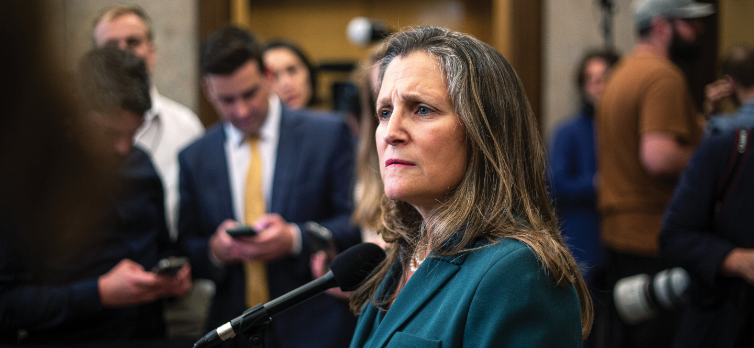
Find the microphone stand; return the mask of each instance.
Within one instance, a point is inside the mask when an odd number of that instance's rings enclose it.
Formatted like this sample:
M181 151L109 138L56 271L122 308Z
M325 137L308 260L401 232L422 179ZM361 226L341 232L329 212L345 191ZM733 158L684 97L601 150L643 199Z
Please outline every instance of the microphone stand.
M240 316L234 319L230 322L222 326L216 330L216 335L214 339L218 336L224 340L232 338L236 335L232 327L249 327L242 332L249 335L249 347L254 348L263 348L265 335L268 324L271 322L271 317L264 305L261 303L247 310ZM205 340L206 337L199 341Z
M331 287L337 286L337 282L333 273L330 270L326 275L314 280L309 283L310 287L292 291L278 298L272 300L266 304L260 304L249 309L241 316L231 321L227 329L232 333L232 327L248 327L249 329L242 331L246 334L247 332L251 334L249 338L249 347L254 348L264 348L264 339L267 327L271 320L271 316L293 305L311 297ZM225 330L218 329L218 334L222 337ZM250 327L243 324L251 320Z
M612 33L613 25L613 21L614 5L613 0L598 0L602 10L603 15L603 19L601 24L602 33L604 41L604 46L605 50L610 51L614 49L613 37Z
M249 337L249 348L264 348L264 339L268 324L271 322L271 317L262 303L248 310L253 316L249 318L252 322L249 332L251 334ZM242 316L238 323L241 324L244 320Z

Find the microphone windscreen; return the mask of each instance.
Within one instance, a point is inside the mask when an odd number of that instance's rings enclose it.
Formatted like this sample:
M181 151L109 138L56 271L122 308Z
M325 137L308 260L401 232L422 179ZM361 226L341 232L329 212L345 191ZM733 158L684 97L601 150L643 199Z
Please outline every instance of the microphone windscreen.
M339 254L331 263L330 268L341 290L346 291L350 291L354 290L365 281L372 272L385 258L385 251L374 243L361 243L350 248Z

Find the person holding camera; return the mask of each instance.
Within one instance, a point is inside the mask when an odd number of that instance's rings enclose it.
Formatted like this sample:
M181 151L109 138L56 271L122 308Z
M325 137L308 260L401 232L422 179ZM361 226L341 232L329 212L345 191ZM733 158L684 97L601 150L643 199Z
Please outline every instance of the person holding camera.
M735 117L713 118L708 125L709 135L700 146L683 175L673 198L665 214L661 242L661 256L684 267L690 274L689 301L684 309L676 337L675 347L748 347L754 345L754 335L751 329L754 323L754 239L751 231L754 209L751 198L754 194L754 162L746 160L752 147L751 128L751 114L754 98L754 62L751 49L737 48L726 61L723 72L742 105Z

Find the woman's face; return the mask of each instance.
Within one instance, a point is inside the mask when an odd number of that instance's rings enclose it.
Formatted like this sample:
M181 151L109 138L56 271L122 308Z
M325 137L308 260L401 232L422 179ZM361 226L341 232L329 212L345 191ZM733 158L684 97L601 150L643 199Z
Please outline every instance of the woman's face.
M288 107L292 109L299 109L307 106L312 96L309 73L306 67L296 54L287 48L281 47L268 50L265 52L264 57L265 64L273 76L273 91L280 97L282 102Z
M594 104L599 100L605 88L609 72L608 64L602 58L593 58L588 61L584 70L585 75L584 86L583 86L585 95L588 101Z
M447 93L447 84L444 80L438 61L424 52L414 52L407 56L394 58L386 70L377 98L376 109L379 122L376 132L376 140L380 163L380 168L386 196L390 199L404 201L412 205L425 217L427 212L444 200L448 192L459 184L466 170L467 150L464 128L455 113Z

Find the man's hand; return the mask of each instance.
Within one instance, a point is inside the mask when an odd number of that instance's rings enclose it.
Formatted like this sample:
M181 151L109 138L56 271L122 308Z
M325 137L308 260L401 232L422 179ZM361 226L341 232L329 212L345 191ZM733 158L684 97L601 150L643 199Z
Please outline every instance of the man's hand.
M210 250L217 259L226 264L237 263L247 261L268 261L280 258L291 253L293 242L293 235L297 230L295 224L288 224L279 214L267 214L255 221L253 227L260 232L255 236L231 237L225 230L237 227L238 223L232 220L225 220L217 229L215 233L210 239Z
M729 78L725 78L716 81L705 86L705 100L703 104L703 112L705 119L719 112L721 102L726 98L733 94L733 86L732 82Z
M209 246L210 252L220 261L225 264L230 264L242 262L244 259L238 256L238 253L236 245L237 241L225 231L228 229L236 228L239 224L233 220L227 219L218 226L215 233L210 237Z
M313 278L317 279L325 275L329 270L328 266L332 260L330 260L325 251L320 251L310 256L310 265L312 273ZM337 287L326 290L326 293L329 295L339 299L348 301L352 292L345 292Z
M192 286L191 267L187 264L180 269L174 276L165 275L160 277L168 277L170 282L169 286L167 290L167 297L180 297L186 295L190 290Z
M266 214L254 222L253 226L260 232L257 236L238 238L247 242L248 248L244 250L249 257L254 260L267 261L274 260L282 257L291 254L293 243L293 233L297 233L297 228L295 224L291 224L286 221L278 214Z
M98 288L102 305L107 308L131 306L151 302L163 297L180 296L186 293L191 288L190 266L184 266L175 276L161 275L146 271L140 264L128 259L123 259L116 266L98 279Z
M742 278L750 285L754 285L754 249L735 248L726 256L720 268L722 272L727 275Z

